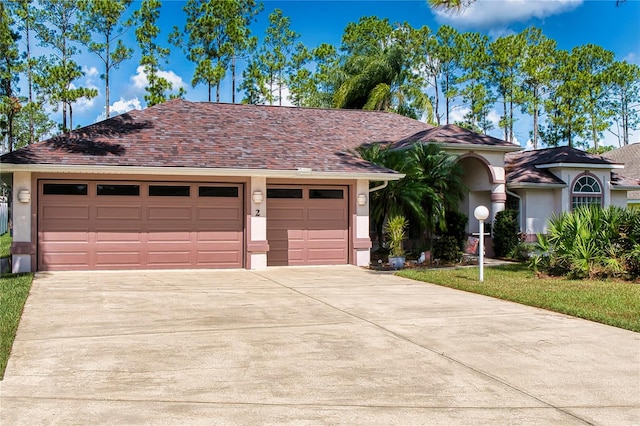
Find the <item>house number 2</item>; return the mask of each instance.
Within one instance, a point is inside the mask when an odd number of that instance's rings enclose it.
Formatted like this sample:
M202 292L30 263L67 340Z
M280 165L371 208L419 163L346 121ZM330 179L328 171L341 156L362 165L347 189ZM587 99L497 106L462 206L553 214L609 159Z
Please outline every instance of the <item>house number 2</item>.
M256 217L260 217L261 213L259 209L256 209L255 214Z

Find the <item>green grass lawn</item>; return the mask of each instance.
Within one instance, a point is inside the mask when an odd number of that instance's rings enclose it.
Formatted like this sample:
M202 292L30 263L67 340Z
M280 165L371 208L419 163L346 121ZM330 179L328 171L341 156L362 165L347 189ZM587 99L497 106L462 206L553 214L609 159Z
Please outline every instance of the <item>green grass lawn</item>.
M26 300L30 290L33 277L33 274L8 274L0 277L0 376L0 380L4 377L4 373L23 309Z
M1 235L0 238L0 258L9 257L10 255L10 247L12 242L12 238L8 232L6 233Z
M398 272L400 276L462 290L485 295L566 314L634 331L640 332L640 284L636 283L604 280L570 280L562 278L539 278L523 264L515 264L484 268L484 283L478 282L478 268L440 269L409 269Z

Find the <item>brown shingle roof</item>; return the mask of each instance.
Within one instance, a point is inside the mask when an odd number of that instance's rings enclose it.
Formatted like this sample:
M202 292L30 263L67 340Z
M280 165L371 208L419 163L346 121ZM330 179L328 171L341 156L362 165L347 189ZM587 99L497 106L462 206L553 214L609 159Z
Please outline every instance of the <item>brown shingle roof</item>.
M624 172L628 182L620 182L619 184L626 186L634 181L637 186L637 180L640 179L640 143L634 143L605 153L602 155L606 158L624 164ZM640 199L640 191L630 191L626 194L629 199Z
M413 142L432 142L444 144L471 145L479 145L501 147L514 148L519 149L519 146L491 136L479 134L453 124L450 124L427 129L409 136L399 141L392 146L395 148L402 148L410 146Z
M19 164L52 164L123 166L220 168L282 170L295 170L299 167L311 168L315 171L332 172L390 172L385 169L353 157L345 152L364 143L381 142L394 142L432 127L422 122L391 113L354 110L314 109L192 102L177 99L139 111L132 111L74 131L67 135L61 135L2 156L0 162Z
M547 169L540 169L535 166L561 163L570 164L608 164L612 165L617 163L598 155L590 154L586 152L565 146L561 147L511 153L505 154L505 165L506 179L509 184L518 183L549 184L566 184Z

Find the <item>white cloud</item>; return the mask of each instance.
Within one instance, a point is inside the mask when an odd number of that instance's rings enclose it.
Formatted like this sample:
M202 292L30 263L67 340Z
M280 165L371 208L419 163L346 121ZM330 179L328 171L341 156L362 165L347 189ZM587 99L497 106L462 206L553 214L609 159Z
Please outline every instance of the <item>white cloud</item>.
M466 115L470 112L470 108L466 107L454 107L449 113L449 122L452 123L459 122L463 122L465 119L465 115Z
M110 115L111 117L133 110L141 110L142 106L140 101L137 97L130 99L125 99L121 97L118 101L114 102L110 107ZM106 111L103 111L100 115L96 117L96 122L106 119Z
M158 76L165 79L171 83L174 91L176 91L181 87L186 87L185 83L180 76L176 74L172 71L164 71L162 70L158 72ZM148 79L143 66L138 66L136 70L136 74L131 77L135 88L140 89L144 89L148 84Z
M633 52L631 52L623 58L623 60L631 64L636 64L640 65L640 56L637 54Z
M542 18L570 11L582 4L583 0L546 0L542 1L520 0L477 0L468 7L459 12L435 11L436 19L442 24L456 25L463 27L476 27L487 28L499 25L504 26L514 22L523 22L531 18Z
M82 70L84 72L86 80L92 80L97 76L99 75L99 72L96 67L90 67L84 66L83 65Z
M500 115L495 109L492 109L487 116L487 119L493 124L495 129L499 128L499 124L501 116Z

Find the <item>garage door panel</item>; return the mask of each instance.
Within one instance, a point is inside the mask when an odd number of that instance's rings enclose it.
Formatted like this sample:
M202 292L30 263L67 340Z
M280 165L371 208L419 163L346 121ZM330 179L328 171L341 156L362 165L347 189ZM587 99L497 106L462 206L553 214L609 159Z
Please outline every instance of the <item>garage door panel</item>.
M240 252L238 252L234 247L226 251L222 250L210 251L199 251L197 254L197 262L199 266L214 267L235 267L241 260Z
M161 250L155 251L150 249L147 254L148 264L150 266L190 266L191 262L191 250L181 250L178 249L169 251Z
M346 211L343 209L328 209L324 208L322 209L319 208L315 209L309 209L308 214L308 220L312 222L311 226L315 225L319 226L323 226L331 225L335 227L336 225L335 221L337 221L346 224L347 219L346 215Z
M218 243L231 242L237 245L242 239L242 233L233 231L229 231L209 232L206 231L202 232L197 232L196 237L198 243Z
M166 206L154 206L148 208L147 213L147 219L152 220L163 220L174 221L179 220L190 221L192 216L192 208L189 206L184 207Z
M39 188L38 225L38 261L40 270L70 269L167 268L217 267L243 267L244 228L243 201L241 197L198 197L197 183L189 183L191 196L153 197L144 189L127 197L96 194L96 186L123 186L117 183L109 182L83 183L87 190L84 194L69 196L43 192L43 184L49 183L59 187L66 187L69 181L41 181ZM135 186L143 188L149 184L141 182L126 182L124 186ZM241 185L237 185L237 193L242 194Z
M51 219L61 219L68 220L72 219L81 220L89 220L90 214L90 210L88 205L75 206L73 205L51 205L45 207L41 212L41 218L46 220Z
M42 243L58 243L56 244L75 243L80 242L89 243L90 235L89 230L72 230L63 226L61 230L53 230L42 234L40 239Z
M96 266L106 266L133 267L139 265L143 262L142 254L138 251L103 251L97 250L95 256L95 262Z
M338 229L311 229L307 231L307 239L313 241L335 241L342 242L346 240L347 234L344 230Z
M86 250L82 251L62 251L50 252L44 255L42 259L42 264L50 266L51 271L57 269L57 270L80 267L89 263L89 256Z
M118 230L114 230L106 229L104 230L99 230L95 232L95 242L98 243L120 243L120 242L129 244L132 243L142 243L142 236L139 230L135 229L125 230L122 229Z
M133 221L139 221L142 217L142 208L139 206L121 206L112 205L108 206L97 206L96 211L96 220L110 220Z
M307 257L309 262L322 262L331 263L332 261L336 263L342 263L346 255L346 251L340 250L335 248L325 249L318 249L314 248L307 251Z
M299 208L284 207L269 205L268 210L268 220L274 222L274 225L278 220L287 221L303 221L305 217L305 209L301 207ZM277 201L282 202L282 200L274 200Z
M150 243L181 243L179 242L187 243L191 243L191 233L188 229L183 231L152 231L148 232L147 237L147 241Z
M197 220L202 221L220 221L218 220L227 221L242 221L242 210L237 207L198 207L197 210Z

